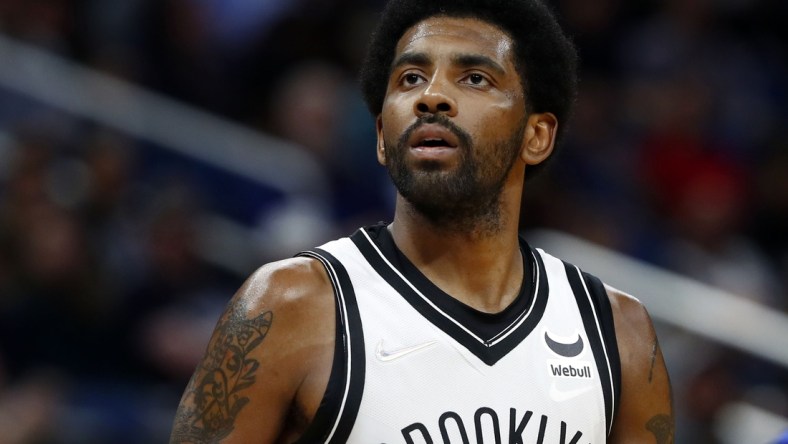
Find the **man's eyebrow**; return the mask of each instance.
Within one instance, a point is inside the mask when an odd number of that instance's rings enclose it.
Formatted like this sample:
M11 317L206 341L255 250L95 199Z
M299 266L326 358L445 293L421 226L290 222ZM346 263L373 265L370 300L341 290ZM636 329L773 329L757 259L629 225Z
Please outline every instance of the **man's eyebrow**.
M506 71L503 66L502 66L491 58L483 55L475 54L457 54L452 56L452 62L455 64L464 68L481 67L487 68L497 73L495 74L503 75Z
M422 66L427 66L432 64L432 62L428 56L424 53L405 53L399 56L392 64L392 71L402 66L407 65Z

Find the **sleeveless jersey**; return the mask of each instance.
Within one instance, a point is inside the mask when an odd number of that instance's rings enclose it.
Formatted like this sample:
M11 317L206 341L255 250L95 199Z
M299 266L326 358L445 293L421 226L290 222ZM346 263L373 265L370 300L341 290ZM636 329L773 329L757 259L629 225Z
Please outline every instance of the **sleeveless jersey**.
M620 386L620 365L610 305L603 284L596 278L520 241L526 271L519 297L501 313L487 315L456 300L435 286L397 249L385 225L359 229L356 233L301 254L322 261L332 282L336 299L337 334L334 359L329 383L321 405L300 443L427 444L513 443L530 444L594 444L605 443L615 417Z

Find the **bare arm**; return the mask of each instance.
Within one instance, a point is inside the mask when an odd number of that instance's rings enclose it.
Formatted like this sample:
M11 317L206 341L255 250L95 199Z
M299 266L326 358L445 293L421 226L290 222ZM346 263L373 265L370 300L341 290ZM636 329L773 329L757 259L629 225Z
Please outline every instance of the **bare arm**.
M311 260L299 258L268 265L252 275L233 298L216 326L205 355L195 371L184 393L175 417L170 443L252 443L286 442L300 435L313 416L321 400L330 372L334 341L334 311L330 285L320 265Z
M621 360L622 381L620 405L609 442L621 444L653 443L660 444L672 444L674 440L674 422L670 381L652 322L643 305L633 297L608 287L608 291L613 309L614 319Z

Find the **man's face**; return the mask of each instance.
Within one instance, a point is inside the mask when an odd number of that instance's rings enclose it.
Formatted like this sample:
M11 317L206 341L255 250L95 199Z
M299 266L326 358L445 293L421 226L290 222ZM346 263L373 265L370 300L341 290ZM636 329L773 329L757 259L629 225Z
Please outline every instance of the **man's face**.
M380 161L385 164L399 193L417 210L435 222L459 222L463 220L497 218L501 192L520 153L526 124L525 101L520 77L514 66L513 43L508 35L489 23L469 18L432 17L407 30L398 43L382 112L378 120L378 153Z

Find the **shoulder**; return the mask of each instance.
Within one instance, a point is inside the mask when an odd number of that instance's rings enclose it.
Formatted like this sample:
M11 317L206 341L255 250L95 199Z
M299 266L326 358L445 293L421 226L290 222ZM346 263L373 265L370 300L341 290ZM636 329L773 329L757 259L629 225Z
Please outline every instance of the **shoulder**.
M318 260L301 257L296 257L266 264L252 273L229 303L224 318L231 317L242 320L266 319L270 324L271 340L287 345L290 352L298 343L307 346L333 339L334 319L334 306L333 287L323 266Z
M276 363L279 369L286 368L293 384L312 371L321 371L326 361L315 361L306 357L333 351L335 322L335 312L332 286L320 262L309 258L292 258L266 264L251 274L229 303L217 326L209 348L223 349L223 343L250 341L252 337L258 339L254 346L244 345L244 349L258 360L263 368L269 363Z
M634 296L615 288L605 284L605 289L609 299L614 320L617 338L619 342L619 347L625 346L629 343L640 343L644 342L650 344L657 339L654 331L652 322L645 306Z
M270 360L287 359L295 350L319 343L333 343L334 315L334 302L332 286L321 263L315 259L296 257L266 264L251 274L230 301L216 328L219 337L226 335L236 335L244 330L255 329L262 335L268 337L266 346L252 352L275 355L266 357ZM280 350L285 355L279 356Z
M310 303L318 302L331 288L331 284L323 266L318 260L305 257L295 257L269 263L262 266L250 275L238 292L236 296L240 303L248 304L249 308L274 305L284 307L295 304Z
M642 369L650 363L658 347L657 336L650 315L642 302L632 295L605 284L605 289L609 299L612 312L617 343L621 362L622 376L632 372L637 369Z

